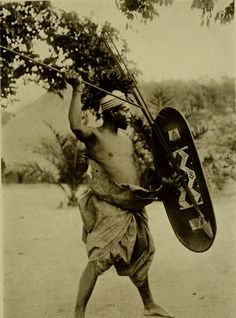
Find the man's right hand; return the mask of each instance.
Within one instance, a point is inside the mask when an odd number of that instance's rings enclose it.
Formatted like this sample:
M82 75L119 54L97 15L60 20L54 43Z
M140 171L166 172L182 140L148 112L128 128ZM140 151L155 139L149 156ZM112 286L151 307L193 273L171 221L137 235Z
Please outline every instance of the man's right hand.
M64 74L64 77L68 84L70 84L72 86L73 90L81 92L83 91L84 86L82 78L80 74L73 70L69 71Z
M173 176L169 178L162 177L162 184L165 186L169 187L173 187L180 188L178 187L182 186L182 181L185 181L183 182L188 183L188 177L186 173L185 173L182 175Z

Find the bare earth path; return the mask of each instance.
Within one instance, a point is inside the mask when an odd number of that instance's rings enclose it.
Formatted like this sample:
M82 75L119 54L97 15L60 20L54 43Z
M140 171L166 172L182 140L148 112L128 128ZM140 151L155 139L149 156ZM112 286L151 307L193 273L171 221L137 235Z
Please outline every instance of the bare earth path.
M74 304L79 276L87 260L85 247L81 240L82 225L78 209L74 208L56 208L62 199L62 192L53 186L43 185L8 185L3 187L4 255L4 318L72 318ZM231 318L236 317L236 206L236 188L232 189L223 196L213 196L213 200L218 226L217 238L212 248L205 253L197 254L189 251L178 242L171 229L163 207L161 203L150 205L148 209L150 221L150 227L154 237L157 253L150 272L150 278L152 290L157 302L171 311L179 318ZM100 277L88 306L87 318L124 318L142 318L142 305L136 290L127 277L118 277L113 268Z

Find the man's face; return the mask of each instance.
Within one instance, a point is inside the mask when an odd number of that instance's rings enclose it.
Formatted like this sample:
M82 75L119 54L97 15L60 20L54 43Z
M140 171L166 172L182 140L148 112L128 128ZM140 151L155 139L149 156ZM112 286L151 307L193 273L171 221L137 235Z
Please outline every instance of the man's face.
M125 130L127 128L130 123L131 116L128 104L126 103L123 104L113 112L113 116L115 123L117 127Z

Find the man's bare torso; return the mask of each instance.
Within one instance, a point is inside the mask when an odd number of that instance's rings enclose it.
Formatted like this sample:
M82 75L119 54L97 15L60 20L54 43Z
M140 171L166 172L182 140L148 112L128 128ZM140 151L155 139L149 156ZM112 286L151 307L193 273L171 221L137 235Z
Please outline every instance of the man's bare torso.
M93 136L94 134L93 142L86 144L86 148L91 159L93 159L101 165L108 173L114 182L121 183L139 184L139 171L137 163L135 156L133 145L129 138L122 132L118 130L116 134L102 128L93 128Z

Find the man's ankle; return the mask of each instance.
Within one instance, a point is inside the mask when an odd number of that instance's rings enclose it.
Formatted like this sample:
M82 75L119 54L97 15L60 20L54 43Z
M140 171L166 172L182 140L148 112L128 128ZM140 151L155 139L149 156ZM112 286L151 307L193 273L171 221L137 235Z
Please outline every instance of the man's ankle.
M85 316L85 310L84 306L76 305L74 313L75 313L74 317L77 318L84 318Z

